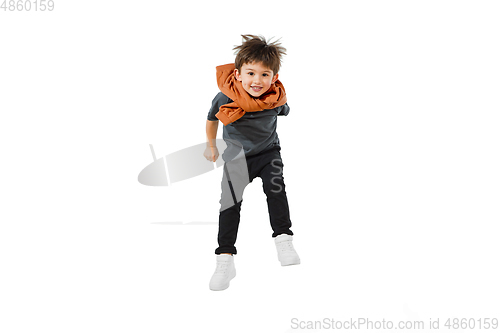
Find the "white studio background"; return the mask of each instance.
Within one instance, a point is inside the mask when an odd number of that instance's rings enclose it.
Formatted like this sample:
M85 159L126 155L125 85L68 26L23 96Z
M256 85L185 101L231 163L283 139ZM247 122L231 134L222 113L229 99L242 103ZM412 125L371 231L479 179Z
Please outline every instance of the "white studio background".
M500 5L497 1L273 1L262 3L230 1L185 2L155 1L56 1L53 12L0 10L1 197L0 262L0 328L1 332L292 332L291 320L349 319L363 317L373 320L422 320L427 323L430 318L480 318L499 316L498 240L500 169L499 145ZM296 247L303 261L300 266L280 267L277 260L260 179L256 179L245 191L236 260L237 275L226 292L210 292L207 284L214 270L221 169L168 187L146 187L137 182L138 173L153 160L148 144L153 144L157 157L204 142L206 116L217 91L214 67L234 61L233 46L241 43L241 33L279 38L288 51L279 76L287 91L290 114L277 120Z

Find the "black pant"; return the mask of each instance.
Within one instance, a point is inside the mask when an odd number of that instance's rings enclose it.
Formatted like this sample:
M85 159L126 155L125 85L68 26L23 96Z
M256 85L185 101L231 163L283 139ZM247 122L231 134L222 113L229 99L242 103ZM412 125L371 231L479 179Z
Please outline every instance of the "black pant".
M246 157L246 163L248 171L248 181L252 182L255 177L261 177L263 184L263 189L267 197L268 210L271 224L273 231L272 238L282 234L287 234L292 235L288 203L285 188L283 173L283 165L280 153L280 146L274 146L273 148L252 156ZM230 177L225 166L222 187L221 204L229 198L236 203L230 207L220 211L218 239L219 246L215 251L216 254L226 253L237 254L235 245L240 219L240 214L242 199L237 203L237 199L242 197L243 187L240 193L236 193L231 183L238 183L238 179L234 179L233 172Z

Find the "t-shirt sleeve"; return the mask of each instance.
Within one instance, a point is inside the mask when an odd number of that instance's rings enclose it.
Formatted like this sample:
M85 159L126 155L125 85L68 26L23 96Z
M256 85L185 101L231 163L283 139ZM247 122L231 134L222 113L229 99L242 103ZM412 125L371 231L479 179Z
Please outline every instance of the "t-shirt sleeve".
M286 102L284 105L280 106L280 110L278 114L278 116L287 116L290 110L290 108Z
M220 105L221 106L227 104L231 102L231 100L221 92L219 92L212 101L212 105L208 113L207 120L213 121L217 121L220 120L214 116L219 112Z

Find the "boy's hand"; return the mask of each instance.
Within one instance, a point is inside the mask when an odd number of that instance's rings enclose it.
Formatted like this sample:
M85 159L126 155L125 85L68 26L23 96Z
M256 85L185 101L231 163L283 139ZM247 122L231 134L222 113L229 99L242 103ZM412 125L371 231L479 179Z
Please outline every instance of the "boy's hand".
M218 150L216 146L208 146L208 144L204 153L205 158L210 161L215 162L219 156L219 154Z

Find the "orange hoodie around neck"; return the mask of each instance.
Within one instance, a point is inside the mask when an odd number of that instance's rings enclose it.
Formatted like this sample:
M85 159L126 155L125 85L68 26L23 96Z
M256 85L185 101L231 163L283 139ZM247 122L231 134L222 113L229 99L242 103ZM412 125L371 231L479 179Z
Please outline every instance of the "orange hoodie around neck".
M287 102L285 89L282 83L278 80L273 83L267 92L256 98L252 97L243 87L241 82L237 80L234 74L235 63L218 66L216 68L217 83L221 92L234 102L223 105L219 108L219 112L215 115L225 126L239 119L247 112L253 112L276 108L283 105Z

